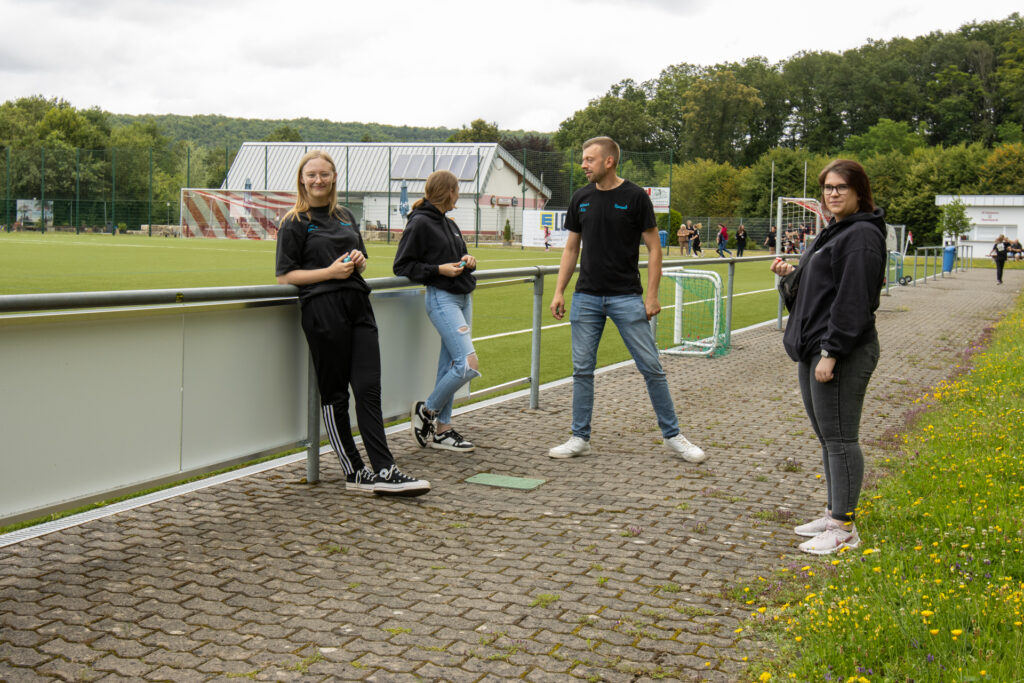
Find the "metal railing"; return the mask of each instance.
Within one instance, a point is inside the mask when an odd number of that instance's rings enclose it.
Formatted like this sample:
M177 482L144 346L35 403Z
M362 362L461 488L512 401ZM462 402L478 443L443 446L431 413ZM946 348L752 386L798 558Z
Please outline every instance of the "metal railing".
M918 264L923 253L923 274L922 283L927 285L929 274L929 263L931 263L931 276L933 281L945 276L946 272L943 262L945 250L950 246L954 246L954 261L949 272L960 271L973 267L973 245L949 245L947 246L927 246L915 247L915 252L912 285L917 285Z
M130 317L149 316L192 307L207 311L248 309L297 305L297 289L289 285L262 286L26 294L0 296L0 330L21 328L25 322L41 319L61 320L67 315L90 319L91 324L119 323ZM542 323L548 303L545 299L544 277L558 273L558 266L534 266L519 268L479 271L476 275L482 286L517 283L532 283L533 296L529 376L472 393L470 399L518 384L529 384L529 402L531 409L539 406L541 342ZM308 385L306 400L307 419L304 439L292 443L306 448L307 482L319 482L320 415L319 400L313 368L306 353ZM772 261L774 254L741 258L667 259L662 265L695 267L713 264L728 265L724 327L731 330L736 264L740 262ZM375 293L419 286L404 277L368 279L368 284ZM126 488L137 490L150 482L136 481ZM192 472L182 470L182 477ZM255 450L254 455L267 451ZM240 461L234 455L231 462ZM264 448L277 446L267 443Z

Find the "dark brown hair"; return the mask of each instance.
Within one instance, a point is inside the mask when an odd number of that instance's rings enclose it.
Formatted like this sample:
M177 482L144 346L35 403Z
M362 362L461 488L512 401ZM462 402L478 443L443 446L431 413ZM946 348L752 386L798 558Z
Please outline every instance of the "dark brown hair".
M841 177L857 195L859 208L863 212L874 212L875 206L869 180L863 166L856 161L844 159L837 159L828 164L821 172L818 177L819 186L824 199L824 189L825 179L829 173L835 173Z

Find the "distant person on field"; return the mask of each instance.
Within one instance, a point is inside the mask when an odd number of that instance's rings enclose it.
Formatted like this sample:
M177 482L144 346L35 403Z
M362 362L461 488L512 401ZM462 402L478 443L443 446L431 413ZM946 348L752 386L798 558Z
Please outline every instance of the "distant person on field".
M725 253L728 253L731 258L732 252L727 248L728 236L727 228L724 224L719 223L718 228L716 251L721 258L725 258Z
M691 255L694 257L698 257L702 256L701 237L702 224L698 223L691 229L691 239L690 243L691 247Z
M436 170L428 176L425 186L425 196L414 204L393 263L393 273L426 285L425 305L427 314L440 336L442 341L434 390L425 400L414 402L411 411L411 429L419 446L459 452L472 452L476 447L453 428L451 421L454 396L461 387L481 374L471 335L472 293L476 286L476 259L471 256L457 224L445 215L454 208L459 197L458 178L449 170Z
M834 217L809 247L796 268L779 258L770 269L782 278L779 287L790 313L783 340L787 354L798 363L798 379L806 412L822 447L822 458L827 494L825 516L794 529L797 535L811 538L798 547L805 553L823 555L858 546L860 541L855 522L864 469L864 458L859 442L859 428L866 390L879 358L879 342L874 320L887 263L885 211L874 206L869 180L862 166L855 161L837 160L827 165L818 178L824 204Z
M370 288L361 275L366 267L366 249L351 211L337 204L335 163L327 153L315 150L305 154L298 163L296 203L279 226L276 257L277 282L298 286L302 328L310 348L322 403L322 419L346 477L346 489L385 495L417 496L429 492L430 483L400 472L388 447L383 424L381 402L381 368L378 332L369 297ZM349 386L355 398L358 426L373 469L365 467L351 434L349 415Z
M686 255L690 255L691 251L691 247L690 243L692 230L692 220L687 220L685 224L681 224L677 232L677 239L679 246L685 248Z
M1004 235L999 235L996 239L995 243L990 253L995 262L997 279L997 285L1003 284L1002 277L1005 264L1009 254L1009 244Z
M737 228L736 239L737 257L743 257L747 242L747 233L744 225L742 224Z
M1009 252L1009 256L1013 258L1017 261L1024 259L1024 249L1021 244L1020 240L1014 240L1010 243Z
M764 245L770 253L776 253L776 249L777 243L776 238L777 234L775 226L771 226L764 242Z
M599 344L607 319L611 318L645 379L648 392L666 447L689 462L702 462L706 456L702 450L688 441L680 432L674 406L649 321L661 308L658 297L662 258L659 234L651 200L642 187L616 176L620 152L618 144L608 137L598 137L584 142L581 166L590 183L576 191L571 199L565 221L568 233L550 309L556 320L562 320L566 312L564 293L582 253L581 267L570 312L573 368L572 437L566 442L549 450L549 458L567 458L589 454L594 394L594 372ZM640 241L645 244L648 252L648 279L645 299L638 266Z

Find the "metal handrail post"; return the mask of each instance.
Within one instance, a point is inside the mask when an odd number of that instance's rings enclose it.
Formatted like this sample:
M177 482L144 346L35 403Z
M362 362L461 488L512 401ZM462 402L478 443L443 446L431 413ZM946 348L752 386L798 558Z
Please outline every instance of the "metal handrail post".
M917 247L915 247L914 261L913 272L913 277L912 282L913 286L916 286L917 277L916 276L917 271L918 251L919 251Z
M538 271L534 277L533 290L533 317L531 339L530 401L530 408L536 410L539 406L540 366L541 350L541 333L544 285L544 275L538 267Z
M727 290L725 329L731 340L734 286L736 266L735 258L731 258L728 264L728 277Z
M307 484L314 484L319 482L320 449L320 399L318 389L316 372L311 352L308 356L307 399L307 440L306 478Z

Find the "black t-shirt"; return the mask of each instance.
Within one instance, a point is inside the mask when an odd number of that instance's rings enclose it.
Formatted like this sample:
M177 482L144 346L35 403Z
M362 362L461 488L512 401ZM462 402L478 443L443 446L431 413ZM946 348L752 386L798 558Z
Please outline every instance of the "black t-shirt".
M279 227L276 256L276 275L280 276L294 270L313 270L327 267L344 254L356 249L366 254L366 250L354 218L348 209L338 206L332 215L328 214L327 207L313 207L307 212L287 218ZM370 289L360 274L355 269L347 279L332 279L309 285L300 285L299 302L304 302L317 295L344 289L354 289L368 293Z
M641 233L657 226L651 199L643 189L630 181L624 181L612 190L600 190L592 183L576 191L571 199L565 222L566 229L580 234L582 240L581 269L575 291L598 296L610 296L643 293L638 264Z
M993 248L995 254L994 258L998 261L1004 261L1007 259L1008 251L1008 246L1009 246L1007 242L1001 242L995 244Z

